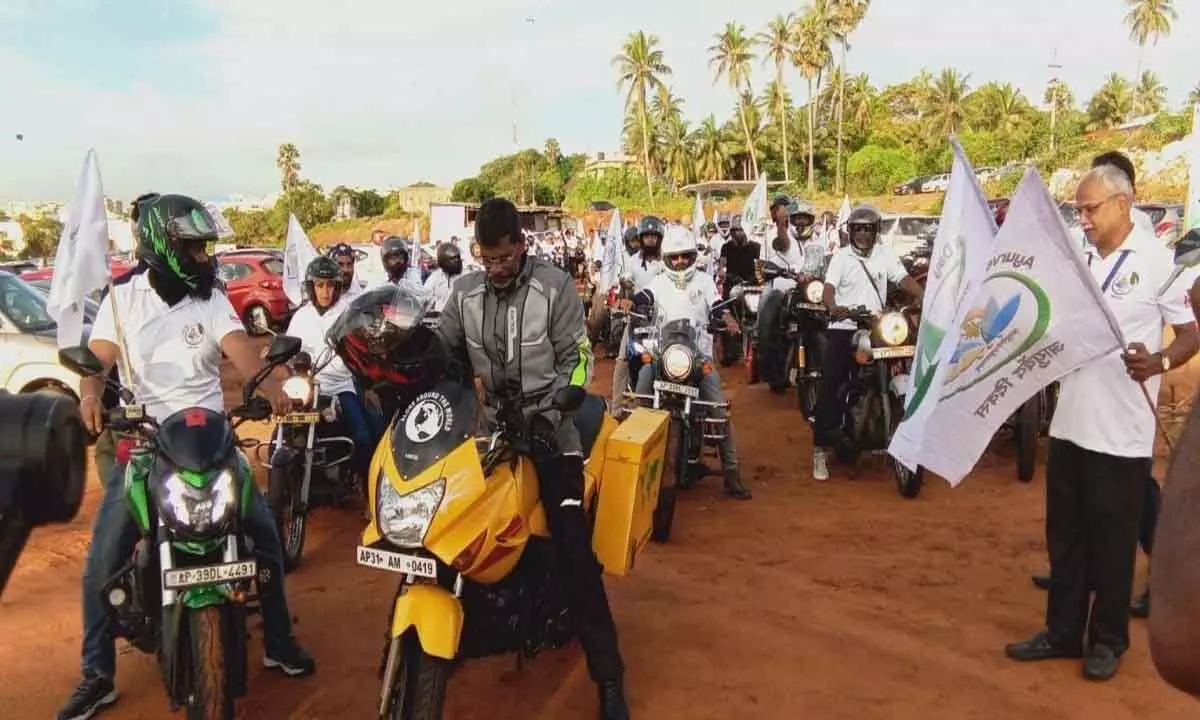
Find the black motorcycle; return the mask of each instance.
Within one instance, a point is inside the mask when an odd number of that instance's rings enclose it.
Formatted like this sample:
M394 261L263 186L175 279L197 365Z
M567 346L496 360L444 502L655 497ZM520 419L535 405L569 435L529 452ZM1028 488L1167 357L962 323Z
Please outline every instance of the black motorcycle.
M282 543L285 571L292 572L301 562L307 531L307 518L312 508L324 506L342 507L357 495L355 478L350 463L355 451L355 441L345 435L340 406L336 397L321 393L320 385L314 378L333 355L329 353L314 373L310 354L301 351L291 361L293 376L284 383L284 391L292 404L290 411L279 417L269 443L269 467L268 498Z
M835 452L839 461L846 464L853 464L863 452L884 453L904 415L905 401L911 385L911 367L915 356L918 321L911 310L889 311L876 315L859 306L851 310L849 318L859 326L853 337L854 362L848 379L839 391L844 399L846 410ZM917 498L923 485L924 469L920 467L914 472L889 455L889 462L900 493L905 498Z
M758 311L763 292L763 286L743 281L734 275L729 278L730 287L728 300L734 300L727 306L732 314L736 330L723 330L718 337L722 345L720 355L727 366L735 363L739 351L747 373L747 383L753 385L759 383L760 373L758 353Z
M242 406L223 414L199 407L181 409L158 423L140 405L123 405L108 412L107 422L114 430L132 435L138 442L125 469L125 496L139 534L132 556L104 586L104 599L112 620L113 633L144 653L155 654L172 708L186 707L189 720L227 720L233 718L235 698L245 695L247 687L246 606L259 570L252 542L241 524L250 511L255 482L251 464L240 449L258 441L238 442L234 431L245 420L265 420L272 414L268 401L253 394L265 377L300 351L299 339L276 335L266 355L267 366L245 385ZM83 377L100 375L104 365L86 346L63 349L58 356L64 366ZM132 392L109 380L125 402L133 402Z
M823 303L824 281L816 278L801 278L794 272L769 262L764 265L763 274L768 281L781 277L794 280L797 284L786 293L779 317L782 354L774 361L781 370L780 376L773 381L772 389L781 393L789 382L796 386L798 404L805 419L813 421L821 377L821 360L825 339L824 333L828 326L828 312Z

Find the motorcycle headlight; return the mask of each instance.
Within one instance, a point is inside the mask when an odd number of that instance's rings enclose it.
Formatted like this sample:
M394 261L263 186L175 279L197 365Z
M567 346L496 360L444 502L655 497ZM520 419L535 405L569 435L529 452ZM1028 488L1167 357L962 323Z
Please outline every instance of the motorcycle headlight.
M283 386L283 391L292 401L302 404L306 404L310 401L312 387L311 383L307 377L297 375L291 377L284 381Z
M402 548L418 548L422 546L424 537L443 498L446 482L444 478L411 493L401 495L382 473L379 482L377 522L379 530L390 543Z
M671 380L678 382L686 380L691 374L693 362L693 353L686 346L674 344L667 347L663 352L661 358L661 364L665 376Z
M761 294L756 292L752 293L744 293L743 298L744 303L747 310L752 313L757 313L758 311Z
M817 304L823 302L824 282L819 280L813 280L808 283L804 290L804 295L807 302Z
M237 512L237 496L233 473L223 469L214 479L200 487L184 478L180 472L171 473L162 483L158 501L159 512L170 527L185 531L190 535L202 535L217 534L231 523Z
M910 330L908 321L902 313L892 312L881 316L878 322L878 331L881 341L890 346L899 346L908 340Z

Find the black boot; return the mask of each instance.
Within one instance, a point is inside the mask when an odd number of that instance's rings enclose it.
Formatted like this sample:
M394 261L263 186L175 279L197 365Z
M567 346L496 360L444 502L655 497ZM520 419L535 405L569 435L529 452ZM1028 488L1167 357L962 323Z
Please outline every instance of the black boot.
M752 498L752 492L743 484L738 470L729 470L725 472L724 486L726 495L737 500L748 500Z
M623 690L623 680L617 679L598 683L600 707L600 720L629 720L630 714Z

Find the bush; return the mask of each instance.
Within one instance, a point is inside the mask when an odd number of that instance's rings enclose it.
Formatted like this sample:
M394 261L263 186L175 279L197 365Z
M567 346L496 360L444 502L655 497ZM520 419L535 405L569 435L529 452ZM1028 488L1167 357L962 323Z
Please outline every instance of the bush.
M917 165L915 155L906 148L885 148L873 145L867 145L851 155L847 162L847 177L851 186L856 193L877 194L888 191L891 187L912 177L917 174Z

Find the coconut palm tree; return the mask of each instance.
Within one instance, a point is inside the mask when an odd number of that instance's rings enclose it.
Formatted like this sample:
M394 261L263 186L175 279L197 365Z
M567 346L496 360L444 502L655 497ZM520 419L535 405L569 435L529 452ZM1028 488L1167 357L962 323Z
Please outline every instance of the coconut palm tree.
M975 109L981 126L994 132L1009 134L1017 128L1025 117L1024 113L1028 105L1022 93L1009 83L988 82L974 92L969 100Z
M661 124L659 134L664 171L670 183L672 192L676 192L679 186L687 183L694 174L694 162L689 133L688 123L681 117L668 115L668 119Z
M773 62L775 73L772 89L768 94L771 112L779 119L782 135L782 146L785 182L790 182L790 167L787 122L788 103L783 78L784 65L792 54L794 18L792 14L785 15L779 14L768 23L767 30L758 34L757 40L764 48L763 60Z
M1167 90L1152 71L1147 70L1142 73L1139 83L1133 90L1133 110L1135 115L1140 116L1155 114L1161 111L1166 104Z
M793 54L792 61L807 81L809 99L807 107L808 165L807 188L810 193L815 190L814 143L816 98L814 84L824 69L828 67L832 59L830 44L832 36L826 12L827 8L822 0L817 0L799 20L796 29L796 43Z
M299 151L294 143L283 143L278 147L276 163L281 172L281 188L285 193L299 185L300 178L299 173L301 168Z
M710 64L715 70L714 84L725 77L739 101L739 114L754 176L758 176L758 164L746 118L746 111L741 102L742 92L750 89L750 65L756 56L753 50L753 42L745 33L745 26L729 21L723 31L715 36L716 43L708 49L710 56Z
M846 115L860 132L866 131L871 124L873 107L877 96L877 92L870 82L869 76L863 72L850 78L847 85L845 103Z
M717 124L714 116L710 114L700 125L692 136L693 151L695 155L695 169L698 177L703 180L709 181L721 179L724 175L728 159L728 141L720 128Z
M831 32L841 45L842 55L839 67L840 75L844 77L846 73L849 35L856 29L865 16L870 4L870 0L829 0L830 4L828 14ZM845 83L841 81L838 85L837 112L837 142L835 180L835 192L841 193L843 182L843 123L844 117Z
M651 111L656 124L668 122L677 119L683 119L682 108L684 100L674 94L671 88L664 85L655 94L651 103Z
M671 74L671 68L665 64L663 52L659 47L659 37L652 35L647 35L641 30L629 35L620 54L614 57L612 62L619 72L618 88L622 90L628 88L625 103L627 111L636 106L640 120L644 171L650 205L654 206L650 159L650 145L651 137L648 114L648 102L650 93L659 90L664 84L663 77Z
M1089 102L1087 110L1091 127L1098 129L1110 128L1120 124L1129 117L1134 105L1133 90L1129 82L1117 73L1112 73L1107 77L1105 82Z
M935 134L944 137L957 132L964 126L966 118L966 107L965 100L969 91L969 75L963 75L953 68L945 68L930 87L928 101L928 115L931 122L931 129Z
M1148 41L1155 46L1159 39L1170 34L1172 23L1179 18L1174 6L1174 0L1125 0L1128 11L1125 18L1125 23L1130 29L1130 38L1139 44L1138 75L1141 75L1144 50Z

